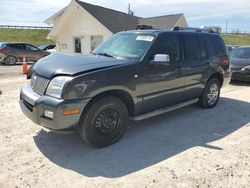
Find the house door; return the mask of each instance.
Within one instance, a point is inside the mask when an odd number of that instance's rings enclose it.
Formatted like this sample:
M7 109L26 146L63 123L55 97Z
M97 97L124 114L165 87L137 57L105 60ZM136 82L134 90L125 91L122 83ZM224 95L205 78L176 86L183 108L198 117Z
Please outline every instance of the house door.
M82 53L82 51L81 46L82 46L81 42L81 38L79 37L75 37L74 40L74 47L75 53Z

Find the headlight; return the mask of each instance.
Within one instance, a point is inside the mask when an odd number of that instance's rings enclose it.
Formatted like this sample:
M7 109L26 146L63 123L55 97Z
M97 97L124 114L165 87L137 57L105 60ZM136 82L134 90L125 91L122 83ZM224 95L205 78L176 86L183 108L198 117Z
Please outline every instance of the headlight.
M57 77L56 77L50 81L49 86L48 86L46 91L46 95L51 96L57 98L61 98L62 91L66 82L72 79L71 77L63 76L59 76Z
M247 69L250 70L250 65L246 66L241 69L243 71Z

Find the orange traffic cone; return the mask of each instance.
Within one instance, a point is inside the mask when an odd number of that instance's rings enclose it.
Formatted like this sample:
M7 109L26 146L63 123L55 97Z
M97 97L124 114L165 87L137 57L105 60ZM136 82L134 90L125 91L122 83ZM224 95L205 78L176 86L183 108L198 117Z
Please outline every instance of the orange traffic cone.
M28 72L28 68L27 64L26 59L27 58L23 57L23 74L27 74Z

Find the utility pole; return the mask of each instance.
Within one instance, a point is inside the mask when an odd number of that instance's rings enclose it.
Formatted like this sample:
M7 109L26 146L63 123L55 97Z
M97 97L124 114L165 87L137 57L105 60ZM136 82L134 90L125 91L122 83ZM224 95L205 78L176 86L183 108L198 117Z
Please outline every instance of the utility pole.
M228 20L226 20L226 34L228 30Z

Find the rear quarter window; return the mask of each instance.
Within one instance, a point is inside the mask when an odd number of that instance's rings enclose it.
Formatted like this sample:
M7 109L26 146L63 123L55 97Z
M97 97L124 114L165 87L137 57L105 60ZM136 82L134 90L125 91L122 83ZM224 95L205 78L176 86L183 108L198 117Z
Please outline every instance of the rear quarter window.
M225 45L223 40L217 35L212 35L208 37L209 40L213 48L214 52L216 56L225 56L227 53Z

